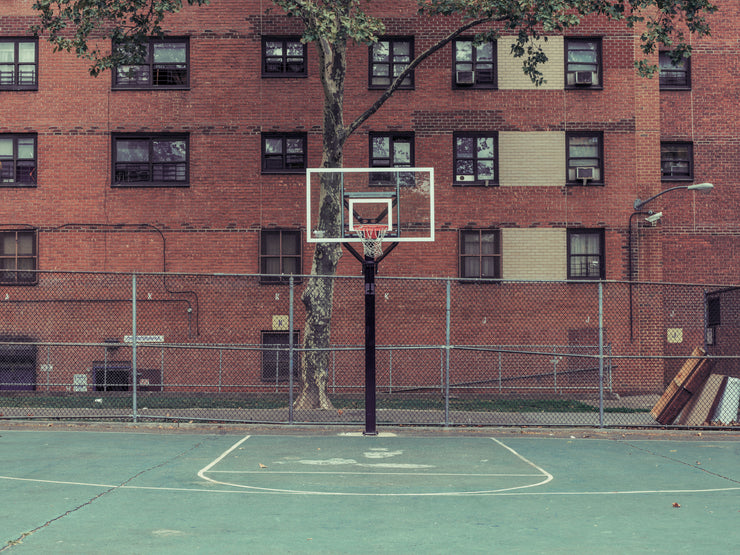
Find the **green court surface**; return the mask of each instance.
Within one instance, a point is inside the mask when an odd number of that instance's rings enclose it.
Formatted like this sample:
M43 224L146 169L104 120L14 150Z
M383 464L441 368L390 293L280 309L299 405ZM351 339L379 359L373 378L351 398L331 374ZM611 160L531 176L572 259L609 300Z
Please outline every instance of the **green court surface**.
M59 425L44 428L7 427L0 430L0 553L361 553L654 553L715 552L734 550L740 515L740 435L703 433L635 435L613 432L530 432L510 430L429 430L397 429L372 437L332 430L243 431L218 429L168 430L151 428L67 429Z

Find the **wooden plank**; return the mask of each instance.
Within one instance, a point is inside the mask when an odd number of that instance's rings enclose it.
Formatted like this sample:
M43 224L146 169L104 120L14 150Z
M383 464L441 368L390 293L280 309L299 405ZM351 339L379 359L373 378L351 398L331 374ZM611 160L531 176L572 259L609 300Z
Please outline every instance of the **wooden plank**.
M680 386L682 387L696 369L703 361L703 359L695 357L703 357L707 352L701 347L696 347L691 355L692 358L687 359L677 373L673 381Z
M703 357L707 352L701 347L696 347L692 353L692 357L686 360L675 377L669 384L661 397L651 411L651 415L661 424L667 425L672 423L676 419L691 397L692 392L684 387L684 383L688 381L692 389L698 389L703 383L707 376L708 366L703 364L704 359L695 357ZM699 369L699 374L695 380L691 378Z
M682 387L693 394L699 391L709 377L712 365L707 359L700 359L694 369L684 381Z
M691 426L700 426L708 424L715 411L718 400L721 397L727 377L719 374L711 374L699 390L693 394L676 422L677 424Z

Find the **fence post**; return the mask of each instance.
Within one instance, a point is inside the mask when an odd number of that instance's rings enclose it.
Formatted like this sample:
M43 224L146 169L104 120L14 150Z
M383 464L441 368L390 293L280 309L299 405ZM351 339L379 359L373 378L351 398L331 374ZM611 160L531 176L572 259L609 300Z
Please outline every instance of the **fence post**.
M598 344L599 352L599 427L604 427L604 400L603 396L604 392L604 366L603 315L603 284L600 280L598 284L599 328Z
M137 308L137 303L136 299L137 295L136 273L132 274L132 275L132 400L133 422L137 423L137 330L136 326L137 320L137 316L136 312Z
M294 355L294 282L294 277L291 275L289 279L289 362L288 366L289 372L289 424L293 424L294 415L293 410L293 397Z
M445 426L449 426L449 412L450 366L450 344L451 332L450 328L451 316L451 280L447 278L446 285L446 327L445 331L446 335L445 340L445 349L446 353L445 368L445 420L444 422Z

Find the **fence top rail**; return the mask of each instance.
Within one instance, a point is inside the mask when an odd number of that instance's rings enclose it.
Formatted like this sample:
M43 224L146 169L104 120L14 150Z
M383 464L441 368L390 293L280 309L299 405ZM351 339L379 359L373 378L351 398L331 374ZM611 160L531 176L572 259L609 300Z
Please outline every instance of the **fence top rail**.
M475 285L534 284L540 285L545 284L594 285L599 284L609 285L654 286L701 287L707 289L719 289L719 291L706 291L712 293L740 288L739 284L729 283L652 282L648 281L609 280L562 280L500 279L482 279L466 278L462 280L457 276L376 276L376 281L420 281L443 282L457 282L462 286ZM296 282L313 278L322 279L342 279L363 280L362 275L278 274L225 273L183 272L141 272L69 270L65 271L40 269L31 271L38 275L77 275L131 277L203 277L226 278L242 278L261 279L266 277L271 278L283 278L279 281L262 284L267 287L274 286L285 287L289 279L293 278Z

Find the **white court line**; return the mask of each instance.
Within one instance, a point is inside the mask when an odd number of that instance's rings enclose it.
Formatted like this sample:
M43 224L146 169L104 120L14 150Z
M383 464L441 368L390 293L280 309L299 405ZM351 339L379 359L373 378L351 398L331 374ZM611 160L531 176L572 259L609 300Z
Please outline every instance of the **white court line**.
M351 496L455 496L478 495L509 497L520 496L539 496L546 497L569 496L615 496L620 495L693 494L731 492L740 491L740 487L694 489L638 490L578 491L511 491L521 488L510 488L506 490L498 490L470 492L383 494L309 492L289 490L276 490L264 488L257 488L213 480L205 476L205 472L216 473L220 471L210 470L247 440L251 436L246 436L231 447L198 472L198 476L204 480L216 484L227 485L235 489L192 488L157 486L145 486L92 483L16 477L0 475L0 480L46 484L106 488L116 487L118 491L129 490L191 493L255 495L253 494L290 495L301 494ZM552 481L553 476L506 445L494 438L489 438L500 445L547 477L543 482L523 487L529 488Z
M37 479L6 476L0 475L0 480L4 480L61 485L71 485L89 487L103 487L107 488L116 487L118 491L126 489L131 490L194 493L214 493L247 495L262 494L285 494L285 492L275 491L245 491L241 489L182 488L184 487L118 485ZM590 491L560 492L504 492L500 493L492 492L483 494L493 496L505 496L509 497L518 496L593 496L602 495L606 496L652 494L685 494L714 493L734 491L739 491L740 487L730 487L726 488L664 490ZM426 495L455 495L464 496L466 493L452 494L423 494ZM293 491L286 494L293 495Z
M480 473L443 473L421 472L362 472L340 471L275 471L270 469L269 474L310 475L319 475L323 474L340 475L381 476L412 476L435 477L538 477L542 477L542 474L512 474ZM215 474L265 474L266 470L212 470L208 473Z
M522 456L512 449L494 438L490 439L513 454L522 461L537 470L541 474L525 475L529 477L542 477L542 481L522 486L516 486L491 490L463 491L442 492L388 493L333 492L274 488L267 488L218 480L208 477L206 473L248 439L251 436L246 436L223 453L208 465L197 473L200 478L215 484L234 487L252 491L323 496L357 496L380 497L435 496L451 496L481 494L491 494L531 488L540 486L549 482L554 478L551 474ZM427 473L402 473L407 476L427 476ZM281 474L307 474L303 471L297 472L281 472ZM321 472L318 474L340 474L333 472ZM360 474L372 476L377 474L369 472Z

